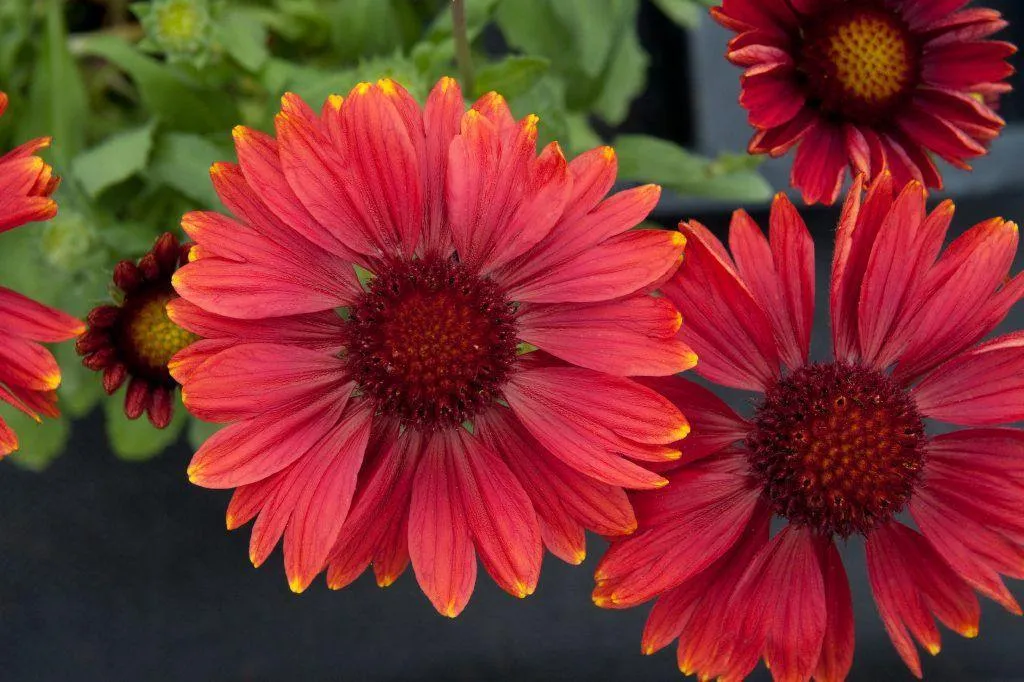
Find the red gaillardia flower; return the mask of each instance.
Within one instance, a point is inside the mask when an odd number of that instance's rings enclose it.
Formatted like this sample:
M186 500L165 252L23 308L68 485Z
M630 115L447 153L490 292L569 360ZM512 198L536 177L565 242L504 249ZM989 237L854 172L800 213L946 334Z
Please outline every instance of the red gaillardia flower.
M762 393L752 417L742 418L708 389L680 378L645 380L686 412L694 428L666 490L633 497L640 530L613 545L599 564L594 598L597 605L624 609L658 597L643 636L643 652L651 653L678 639L678 664L685 674L741 680L763 657L776 680L843 680L855 651L851 593L835 543L857 534L865 540L870 581L882 620L899 654L918 677L922 671L913 638L935 655L941 644L933 617L967 638L979 633L978 591L1020 615L1020 608L999 575L1024 578L1024 431L998 426L1024 419L1024 334L1017 332L982 343L1024 293L1024 274L1007 279L1018 247L1017 225L996 218L975 226L940 253L955 207L947 201L926 215L925 188L913 181L894 198L891 176L884 172L862 198L863 177L858 177L846 203L837 234L830 295L834 359L820 364L808 360L814 309L814 251L811 236L793 205L781 195L772 207L768 239L745 212L736 212L728 235L731 254L706 228L693 222L680 227L689 240L686 263L662 292L693 311L679 336L701 356L697 371L709 382ZM926 433L925 419L972 427L935 436ZM774 515L787 521L783 530L770 538L769 523ZM908 509L916 531L896 518Z
M683 235L661 230L632 230L656 205L660 188L646 185L605 198L617 174L612 149L597 148L567 162L556 142L536 154L537 116L515 121L502 97L488 93L467 112L456 81L444 78L435 86L423 108L391 79L357 85L347 97L331 96L318 116L296 95L285 95L273 137L239 126L234 132L239 164L214 164L211 178L234 219L215 213L188 213L182 226L195 242L192 260L173 277L180 298L169 305L170 318L204 338L171 362L189 411L205 421L230 422L197 452L188 470L191 481L208 488L237 488L228 510L228 527L235 528L258 516L252 531L251 560L259 566L283 536L285 568L293 591L303 591L325 566L329 587L345 587L372 563L379 585L390 585L411 561L420 586L440 613L455 617L467 603L476 580L477 556L500 587L519 598L533 593L539 576L543 545L570 564L583 561L585 528L610 536L630 533L636 522L623 488L655 488L666 480L637 463L668 461L681 455L672 446L689 428L672 403L629 377L671 375L693 366L695 355L676 336L681 317L669 301L649 294L679 266Z
M81 322L61 312L40 304L6 288L0 287L0 399L39 421L41 415L58 417L55 391L62 379L54 356L39 343L55 343L73 338L84 330ZM50 145L50 138L41 138L31 141L0 157L0 233L34 221L48 220L57 213L57 204L51 197L59 183L59 178L53 175L52 168L34 153ZM18 438L0 416L0 458L18 449ZM5 93L0 92L0 116L6 110L8 99Z
M145 412L153 426L162 429L169 425L173 416L175 391L178 385L167 367L172 357L197 339L196 335L180 327L169 319L166 311L167 303L178 297L171 284L171 278L179 266L188 260L189 245L181 245L172 233L164 233L156 242L153 248L136 263L128 260L121 261L114 269L113 282L121 295L118 305L105 305L94 308L87 317L88 329L76 342L76 350L83 358L83 364L90 369L103 372L103 386L108 395L112 395L128 380L124 408L127 418L137 419Z
M985 154L987 144L1000 133L1005 122L987 105L1011 88L1003 81L1015 71L1005 60L1017 50L1012 44L987 39L1007 25L997 11L982 8L962 9L968 0L726 0L711 13L719 23L738 34L729 44L727 59L745 69L740 100L755 131L748 152L779 157L798 145L790 180L808 203L835 203L847 168L872 179L888 167L899 187L914 179L930 187L942 187L942 178L932 159L935 154L956 167L969 170L968 159Z

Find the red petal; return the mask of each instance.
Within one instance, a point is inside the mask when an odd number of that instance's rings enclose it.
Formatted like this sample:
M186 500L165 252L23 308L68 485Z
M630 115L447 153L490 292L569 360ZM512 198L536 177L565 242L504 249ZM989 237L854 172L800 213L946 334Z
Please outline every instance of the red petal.
M349 512L365 450L369 439L373 418L372 410L362 407L351 411L347 416L304 456L305 472L292 483L297 489L289 522L284 535L285 568L292 592L302 592L323 568Z
M586 305L521 305L518 316L520 338L568 362L594 370L625 376L637 375L660 376L674 374L690 368L697 362L694 353L676 337L680 322L680 315L667 299L642 296L617 302Z
M251 343L275 343L299 346L334 353L340 351L343 346L344 321L334 310L302 315L256 320L240 320L219 315L204 310L182 298L176 298L167 303L167 314L174 323L206 339L222 338Z
M551 303L584 303L610 300L630 295L661 281L675 270L681 257L685 241L678 232L646 229L631 231L612 237L572 258L553 266L548 270L509 288L508 294L512 299L522 302Z
M868 575L883 623L901 657L916 676L921 677L920 663L910 633L934 655L940 650L940 636L932 618L933 612L948 626L967 636L974 636L977 632L979 606L969 587L953 573L931 546L920 534L898 523L892 522L874 530L866 541Z
M51 353L39 344L14 336L5 335L0 343L0 382L15 386L38 391L53 391L61 384L61 373L56 361Z
M809 352L814 303L814 253L813 242L804 222L790 201L781 194L776 197L771 210L771 237L769 241L746 212L738 210L733 216L729 234L730 245L739 275L746 284L762 309L770 319L781 356L791 369L804 366Z
M471 533L458 485L459 477L455 470L455 454L451 450L452 444L447 438L436 436L428 444L418 467L413 485L409 518L409 551L415 574L422 589L440 614L454 618L464 609L473 591L476 579L476 561Z
M1006 284L1018 247L1018 231L1016 225L997 218L977 225L954 241L928 275L923 290L922 300L914 306L916 313L906 326L914 331L895 371L896 376L907 381L928 371L979 341L993 330L1005 317L1011 308L1024 294L1024 275Z
M737 543L759 504L760 491L748 481L742 456L728 456L684 468L668 476L672 484L664 492L639 494L634 499L641 529L627 538L613 544L600 562L596 573L597 585L592 596L596 604L612 608L627 608L641 603L688 580L705 569Z
M423 115L426 143L425 153L426 165L421 174L424 184L424 200L427 219L424 225L424 242L435 251L445 251L450 247L451 235L446 225L448 216L445 195L449 150L453 139L460 131L460 124L465 107L460 88L454 79L446 77L439 80L431 92L426 102Z
M832 205L838 198L848 161L845 151L845 139L842 130L828 123L820 121L807 132L801 140L794 160L791 176L791 184L802 192L805 203L811 204L820 203Z
M542 548L539 525L530 499L520 483L501 459L478 439L469 435L460 429L453 434L450 446L458 486L476 549L485 568L501 588L520 599L534 593L540 573Z
M667 444L683 438L688 430L685 419L667 400L634 382L580 368L547 367L518 371L504 388L505 397L513 411L535 438L562 461L583 473L609 484L640 488L659 487L665 480L622 457L639 456L644 444Z
M386 436L379 453L369 456L349 514L338 536L329 560L328 584L331 589L339 589L351 583L383 549L396 529L401 528L408 534L407 518L414 477L423 444L422 436L409 429L399 438L395 432ZM383 567L377 581L386 583L397 578L397 573L390 573ZM395 543L407 549L406 540L395 539Z
M54 343L69 340L85 331L85 326L78 320L62 312L36 302L11 290L0 287L0 320L6 333L33 341Z
M855 632L852 600L849 581L840 556L834 542L819 538L816 543L824 587L825 606L827 615L824 636L814 678L818 682L840 682L846 679L853 662Z
M240 344L227 349L208 360L201 371L190 377L182 391L183 401L188 409L200 419L213 422L227 422L246 419L308 401L308 396L335 390L348 381L344 361L329 354L288 345L268 344Z
M691 462L719 452L737 442L744 440L750 430L750 425L739 416L735 411L708 389L688 380L677 377L640 379L641 383L658 392L672 402L686 417L691 426L691 433L677 445L683 450L682 462Z
M219 431L207 440L194 456L188 468L189 479L195 484L210 488L231 488L255 482L280 471L309 451L339 419L352 389L351 384L340 389L311 396L308 402L300 407L290 406L276 413L265 413L248 420L237 422Z
M995 339L951 359L926 376L912 391L919 410L926 416L951 423L974 426L993 425L1024 420L1024 332L1016 332Z
M769 320L749 289L732 266L720 242L704 227L695 222L680 226L688 241L686 260L679 271L662 289L665 294L685 316L680 336L699 356L697 372L710 380L727 386L762 391L779 373L779 354Z
M737 640L731 655L738 663L731 663L729 673L744 675L750 671L742 669L754 654L761 652L776 681L809 680L817 666L826 630L826 595L814 537L811 530L787 526L766 545L754 559L735 590L728 608L732 614L730 621L736 623Z

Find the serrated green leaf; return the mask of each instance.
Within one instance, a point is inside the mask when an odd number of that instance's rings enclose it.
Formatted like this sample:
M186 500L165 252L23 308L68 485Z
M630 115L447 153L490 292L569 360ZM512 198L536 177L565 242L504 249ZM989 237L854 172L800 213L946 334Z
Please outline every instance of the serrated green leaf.
M154 428L144 415L136 420L129 420L124 413L124 388L117 393L107 398L104 407L106 418L106 431L111 448L116 456L122 460L139 461L150 459L160 453L177 440L188 418L183 406L179 403L175 405L175 414L169 426L162 430Z
M26 415L4 404L0 414L17 435L20 448L5 459L20 467L33 471L42 471L54 460L62 454L67 444L69 433L69 421L64 417L53 419L44 419L42 423L38 423Z
M772 188L763 177L755 171L736 166L735 160L725 164L692 153L669 141L645 135L623 135L616 138L615 147L618 158L620 178L634 181L657 183L684 196L694 196L742 201L760 201L771 197Z
M486 65L479 69L476 76L476 97L493 90L501 93L505 98L510 99L517 97L531 88L548 70L551 62L546 58L529 56L509 56L498 62Z
M220 203L209 176L209 168L216 161L230 158L230 151L225 147L218 146L202 136L186 133L168 133L158 137L147 174L147 179L173 188L201 205L196 208L218 208Z
M83 54L101 57L116 65L132 77L146 108L151 114L173 123L176 129L193 132L220 131L228 129L239 120L239 113L233 99L227 92L202 85L176 68L160 62L140 52L131 44L111 36L99 35L81 39L78 48Z
M252 73L261 69L269 57L267 28L257 13L243 9L228 10L219 19L215 29L216 37L229 55L244 68Z
M152 148L156 123L155 119L140 127L117 134L80 154L72 161L71 168L72 173L84 191L90 196L95 198L106 189L125 180L145 168Z

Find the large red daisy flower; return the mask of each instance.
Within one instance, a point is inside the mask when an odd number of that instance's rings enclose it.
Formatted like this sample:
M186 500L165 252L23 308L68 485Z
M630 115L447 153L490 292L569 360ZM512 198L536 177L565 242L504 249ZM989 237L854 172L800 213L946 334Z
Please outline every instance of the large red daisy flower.
M941 645L933 617L966 637L977 635L979 615L975 589L1019 615L1020 609L999 575L1024 578L1024 431L998 426L1024 419L1024 334L1017 332L980 344L1024 293L1024 274L1007 280L1018 246L1018 226L996 218L970 229L939 255L954 209L947 201L926 216L924 187L912 182L894 198L890 175L882 174L862 201L862 179L857 180L846 203L837 234L830 293L834 359L820 364L809 361L814 304L814 252L811 237L793 205L781 195L772 208L768 240L745 212L736 213L729 233L730 252L699 223L680 227L689 240L686 263L663 291L693 311L680 335L702 358L697 370L709 382L762 393L751 418L742 418L706 388L679 378L645 380L686 412L694 427L666 490L634 496L639 532L614 544L599 564L594 599L600 605L622 609L658 597L642 639L648 654L679 638L678 661L684 673L735 680L746 676L763 656L776 680L842 680L853 657L853 616L849 586L835 543L857 534L865 538L870 583L885 626L907 666L921 675L914 637L934 655ZM973 428L933 436L926 433L925 418ZM774 515L788 522L773 538L768 524ZM918 530L896 519L907 509Z
M749 153L781 156L798 144L790 181L809 202L835 203L847 168L874 178L887 166L900 187L913 178L931 187L941 187L942 179L932 159L935 154L958 168L971 169L966 160L986 153L986 145L999 134L1005 122L986 104L1011 88L1003 81L1015 71L1005 60L1017 50L1012 44L986 39L1007 25L997 11L982 8L962 9L968 0L726 0L711 13L719 23L738 34L729 44L727 59L745 68L740 99L756 132L749 145Z
M681 319L669 301L648 294L678 266L685 239L676 232L631 229L655 206L660 189L647 185L605 198L617 173L613 150L598 148L568 163L556 143L536 152L537 117L514 120L499 94L484 95L468 112L454 80L442 79L423 108L392 80L357 85L347 98L330 97L319 116L294 95L285 95L274 138L239 126L234 132L239 164L215 164L211 177L235 220L215 213L189 213L182 224L194 241L191 259L173 278L180 298L169 305L172 320L203 337L171 362L187 407L201 419L231 423L199 449L188 470L192 481L209 488L237 488L227 514L232 529L254 518L250 559L259 566L283 535L285 566L293 591L301 591L329 563L328 584L336 589L353 581L372 562L379 584L388 586L411 561L419 583L438 611L452 617L462 611L474 587L477 556L500 587L521 598L535 591L544 545L563 560L578 564L584 557L584 528L611 536L633 531L636 522L622 487L654 488L665 480L635 462L670 460L681 454L671 446L688 428L678 409L628 376L673 374L693 366L695 356L675 335Z
M41 415L57 417L55 390L62 380L55 358L40 344L64 341L81 334L83 327L78 320L0 286L0 400L38 420ZM56 214L57 206L51 196L60 181L52 172L52 168L34 153L49 145L49 138L39 138L24 144L0 158L0 233L31 222L50 219ZM18 438L0 416L0 458L18 449ZM5 112L8 102L7 95L0 91L0 116Z

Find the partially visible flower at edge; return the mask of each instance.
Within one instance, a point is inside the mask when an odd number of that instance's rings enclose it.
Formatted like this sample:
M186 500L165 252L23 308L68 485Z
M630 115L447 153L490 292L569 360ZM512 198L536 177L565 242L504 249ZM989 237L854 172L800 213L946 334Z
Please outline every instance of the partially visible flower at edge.
M634 230L658 201L659 187L642 186L605 198L616 178L616 154L604 146L568 162L555 142L536 154L537 116L514 120L502 96L490 92L467 111L457 83L444 77L422 107L392 79L357 85L347 97L330 96L319 115L294 94L284 96L274 138L239 126L234 132L239 164L215 163L211 173L216 190L236 219L205 211L185 215L182 226L195 242L192 259L173 279L180 298L169 305L172 319L203 337L171 362L188 409L202 420L231 423L198 450L188 470L191 481L208 488L236 488L226 518L230 529L254 519L249 558L260 566L283 536L285 569L292 589L300 593L325 567L330 588L346 587L372 563L379 585L389 586L411 562L419 584L439 612L453 618L465 608L475 585L478 559L501 588L520 598L535 592L544 548L574 565L585 557L584 529L618 536L633 531L636 522L623 488L655 488L666 482L642 464L672 460L688 426L675 406L630 376L675 374L692 366L696 357L675 335L681 317L667 300L648 295L679 266L683 235L665 230Z
M60 370L53 356L41 343L54 343L69 340L82 332L83 326L81 322L66 314L41 304L6 288L0 287L0 400L38 421L44 416L58 417L56 390L61 382ZM34 153L50 145L50 138L38 138L20 146L0 158L0 232L5 232L30 222L48 220L57 214L57 204L51 197L59 183L59 178L53 175L52 168ZM18 450L18 437L0 416L0 458ZM7 110L8 96L0 91L0 117Z
M987 39L1007 25L998 11L981 8L962 9L968 0L725 0L711 12L716 21L738 35L730 41L726 58L745 69L740 100L755 131L748 152L779 157L797 146L790 183L802 192L805 202L833 204L838 198L848 164L852 173L875 177L888 167L899 187L912 180L941 189L942 179L932 154L958 168L970 171L969 158L984 155L1005 124L989 105L1012 88L1004 81L1015 72L1005 59L1017 51L1013 44Z
M752 418L742 418L708 389L678 377L647 381L687 414L693 425L679 468L666 474L671 483L665 490L632 496L640 528L633 536L614 542L597 567L594 601L605 608L627 608L657 598L643 634L642 651L651 654L677 639L679 669L704 679L740 680L763 658L777 681L844 680L854 657L854 627L850 588L835 542L856 535L865 537L870 583L883 623L901 657L918 678L922 674L915 639L934 655L941 649L935 618L962 636L975 637L980 629L977 590L1019 616L1021 609L999 575L1024 578L1024 430L1002 426L1024 419L1024 333L1017 331L982 343L1024 294L1024 273L1009 279L1019 241L1017 225L997 218L978 224L941 250L955 207L947 200L927 215L924 187L912 181L894 198L891 176L884 172L862 198L862 177L857 178L844 208L836 239L830 293L834 361L812 364L809 354L814 312L814 243L799 213L783 195L772 206L768 239L744 211L735 213L729 232L729 250L704 227L693 222L680 226L689 241L686 261L663 293L692 311L679 336L701 356L697 372L711 383L763 393ZM932 436L925 432L925 418L971 428ZM770 538L769 523L774 516L787 520L784 530ZM908 509L917 531L895 518Z
M169 319L166 308L168 303L178 297L171 284L171 278L179 266L187 262L189 245L181 245L172 233L164 233L156 242L152 249L135 263L128 260L121 261L114 269L113 283L122 296L118 304L97 306L87 316L88 330L76 341L76 350L83 358L83 364L90 369L103 372L103 388L111 396L128 380L123 410L129 419L138 419L144 412L155 428L166 428L172 420L178 384L169 372L168 363L174 355L198 339L196 335L180 327Z

